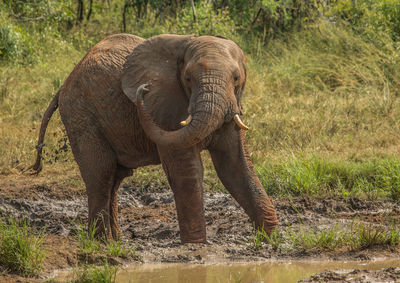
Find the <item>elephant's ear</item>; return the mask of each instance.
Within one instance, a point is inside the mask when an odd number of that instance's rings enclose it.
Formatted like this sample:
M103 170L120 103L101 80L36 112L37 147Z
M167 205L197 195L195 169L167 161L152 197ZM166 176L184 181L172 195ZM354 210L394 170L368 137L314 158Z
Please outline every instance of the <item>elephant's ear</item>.
M174 130L179 128L179 122L185 119L187 115L188 100L180 84L179 77L181 63L183 60L186 49L193 36L165 35L160 35L151 38L145 41L136 47L125 63L121 82L123 91L128 98L136 104L136 92L139 86L143 84L150 84L150 91L145 97L145 103L155 122L161 126L169 130Z

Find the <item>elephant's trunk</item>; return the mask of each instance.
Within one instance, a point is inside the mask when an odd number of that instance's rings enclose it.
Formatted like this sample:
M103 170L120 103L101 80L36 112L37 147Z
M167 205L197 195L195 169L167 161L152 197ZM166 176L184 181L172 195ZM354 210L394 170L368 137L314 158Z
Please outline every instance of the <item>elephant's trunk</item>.
M137 97L138 101L138 111L141 124L146 133L153 142L160 145L175 148L187 148L196 144L208 136L223 124L225 115L227 114L229 104L226 100L226 86L224 81L212 74L202 74L198 79L198 83L195 91L193 91L191 100L193 100L194 105L192 108L191 119L185 127L175 131L166 131L162 129L154 123L150 115L146 110L144 105L142 87L139 88Z

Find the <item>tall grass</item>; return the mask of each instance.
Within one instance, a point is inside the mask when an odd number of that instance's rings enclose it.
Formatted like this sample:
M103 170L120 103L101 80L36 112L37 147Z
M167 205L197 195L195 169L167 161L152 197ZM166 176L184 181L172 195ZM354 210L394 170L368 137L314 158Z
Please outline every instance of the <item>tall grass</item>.
M39 274L43 267L42 263L45 257L45 253L42 246L44 236L40 232L36 232L30 228L28 220L25 220L20 223L14 220L9 220L8 224L2 218L0 221L0 264L11 271L24 276L30 277L39 275Z
M295 157L293 156L282 162L257 167L257 171L263 184L267 191L272 194L297 196L306 195L311 196L322 195L346 197L351 196L365 197L371 199L382 198L380 197L391 199L396 201L400 199L400 160L395 158L391 159L369 159L362 161L346 161L339 159L332 159L326 160L320 157Z
M337 251L345 249L349 251L358 251L377 247L398 249L400 246L400 229L396 226L388 227L381 224L364 223L353 221L353 223L344 226L340 226L318 229L290 229L283 232L274 231L270 236L266 235L264 231L255 230L248 244L251 248L257 251L263 248L270 247L275 250L302 251L312 252L325 251Z
M164 32L228 35L235 39L247 54L248 79L243 101L245 122L251 126L251 130L246 133L248 148L264 185L271 194L317 195L323 192L333 195L364 195L370 198L383 197L398 200L400 196L399 190L400 106L400 51L391 37L383 32L378 42L354 32L351 26L342 23L320 20L302 30L289 32L269 42L267 46L256 36L239 34L233 27L232 19L226 14L215 15L211 11L211 6L203 5L197 9L199 22L193 24L190 13L185 10L162 26L158 25L151 11L146 21L130 19L127 24L128 31L145 37ZM0 14L0 24L9 26L10 31L19 34L19 43L15 47L26 51L30 59L21 63L0 64L0 177L8 179L33 162L38 131L44 110L55 93L76 64L93 44L106 35L120 31L120 27L110 13L95 13L92 21L61 35L49 26L38 28L33 25L14 24L3 10ZM49 174L50 179L62 172L67 180L79 174L69 147L65 146L66 134L58 114L55 114L49 125L44 148L44 171L40 174ZM161 169L153 167L149 169L139 169L133 178L127 181L134 186L147 187L150 182L155 186L164 186L167 180L160 176ZM205 158L205 184L208 189L221 189L209 158Z

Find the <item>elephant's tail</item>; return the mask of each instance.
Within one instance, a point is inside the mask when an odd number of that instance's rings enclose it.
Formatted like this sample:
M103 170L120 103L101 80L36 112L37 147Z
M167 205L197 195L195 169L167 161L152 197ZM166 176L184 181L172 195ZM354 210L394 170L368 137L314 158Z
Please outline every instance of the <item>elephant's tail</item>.
M36 144L37 155L35 163L26 170L28 170L32 169L34 171L30 174L38 174L41 172L42 168L42 148L43 148L45 144L43 143L46 130L49 122L53 114L58 107L58 102L60 91L60 89L50 103L46 110L42 119L37 146Z

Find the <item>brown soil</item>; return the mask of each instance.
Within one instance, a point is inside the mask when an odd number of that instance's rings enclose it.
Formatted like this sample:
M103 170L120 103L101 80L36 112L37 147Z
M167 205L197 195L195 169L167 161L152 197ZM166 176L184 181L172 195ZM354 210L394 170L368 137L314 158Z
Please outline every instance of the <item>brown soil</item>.
M218 261L253 261L271 259L301 259L364 260L376 257L398 257L398 250L379 247L361 251L350 251L346 249L331 252L295 251L283 248L274 250L271 246L266 246L256 252L250 243L252 238L252 226L247 216L230 195L221 193L205 193L205 208L208 240L208 244L180 244L178 227L173 196L169 188L161 188L156 191L145 191L122 185L119 191L119 200L120 222L123 235L123 241L130 245L134 245L145 263L156 262L177 262L208 263ZM28 279L6 273L0 276L0 282L33 282L40 281L57 269L73 267L79 262L77 254L77 244L74 234L79 224L87 222L87 200L83 189L70 189L66 186L60 186L55 183L48 183L44 178L19 175L12 179L3 177L0 188L0 216L29 217L32 225L40 229L45 227L47 235L44 246L47 252L42 279ZM296 233L301 230L324 227L343 226L350 224L354 220L377 224L391 225L400 223L400 203L362 200L354 197L346 200L300 198L296 199L272 198L277 210L281 231L290 230ZM400 280L398 269L383 270L381 274L369 273L369 276L396 276ZM328 280L328 276L337 277L333 271L315 275ZM363 277L366 273L362 271L357 271ZM320 280L313 277L309 280Z
M355 269L351 271L344 272L326 271L316 274L307 279L300 281L301 282L313 282L317 283L322 282L400 282L400 267L391 267L384 269L373 271Z

